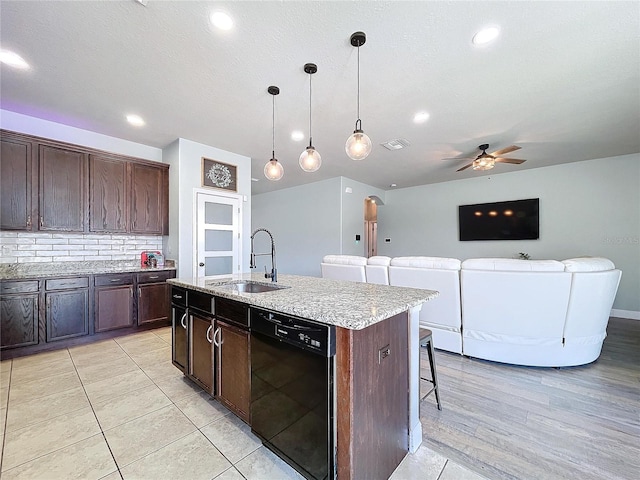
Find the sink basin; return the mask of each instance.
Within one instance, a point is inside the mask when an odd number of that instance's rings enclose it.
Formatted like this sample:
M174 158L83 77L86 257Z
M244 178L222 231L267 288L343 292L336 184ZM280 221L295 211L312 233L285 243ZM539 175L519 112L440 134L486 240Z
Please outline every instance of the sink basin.
M220 287L232 289L240 293L261 293L284 289L290 287L273 284L268 284L260 283L249 281L241 281L237 282L220 285Z

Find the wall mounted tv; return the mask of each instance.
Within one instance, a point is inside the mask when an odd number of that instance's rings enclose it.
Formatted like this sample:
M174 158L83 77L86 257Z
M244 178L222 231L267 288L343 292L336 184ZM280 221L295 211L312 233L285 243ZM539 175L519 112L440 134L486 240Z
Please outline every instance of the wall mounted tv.
M459 241L494 240L526 240L539 238L539 198L459 206Z

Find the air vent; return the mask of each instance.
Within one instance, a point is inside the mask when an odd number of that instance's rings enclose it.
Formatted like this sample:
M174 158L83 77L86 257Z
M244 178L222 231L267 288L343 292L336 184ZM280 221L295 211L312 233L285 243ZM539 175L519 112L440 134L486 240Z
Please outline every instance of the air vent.
M406 147L410 145L409 141L405 139L395 139L382 143L381 145L387 149L390 150L398 150Z

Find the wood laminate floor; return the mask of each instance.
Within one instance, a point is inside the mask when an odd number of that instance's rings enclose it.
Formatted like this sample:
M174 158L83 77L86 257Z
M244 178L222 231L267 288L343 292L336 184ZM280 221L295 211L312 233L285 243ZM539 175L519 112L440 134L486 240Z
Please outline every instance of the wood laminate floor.
M599 479L640 479L640 321L612 318L600 358L594 363L580 367L560 368L519 367L474 359L436 350L436 364L443 410L437 411L433 394L421 403L424 445L431 449L492 479ZM428 370L427 355L422 355L423 368Z

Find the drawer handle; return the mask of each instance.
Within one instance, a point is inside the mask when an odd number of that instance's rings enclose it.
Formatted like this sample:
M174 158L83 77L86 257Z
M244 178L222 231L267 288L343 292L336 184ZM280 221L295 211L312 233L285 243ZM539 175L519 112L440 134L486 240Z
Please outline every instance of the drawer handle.
M3 287L3 290L15 290L18 288L16 287Z
M187 329L186 320L187 313L185 312L181 318L180 322L182 327L186 330Z
M173 297L175 299L181 299L184 297L181 295L174 294Z
M157 279L160 277L157 275L153 275L155 276L151 276L148 278L153 279Z
M122 280L119 279L111 279L110 282L118 282Z

